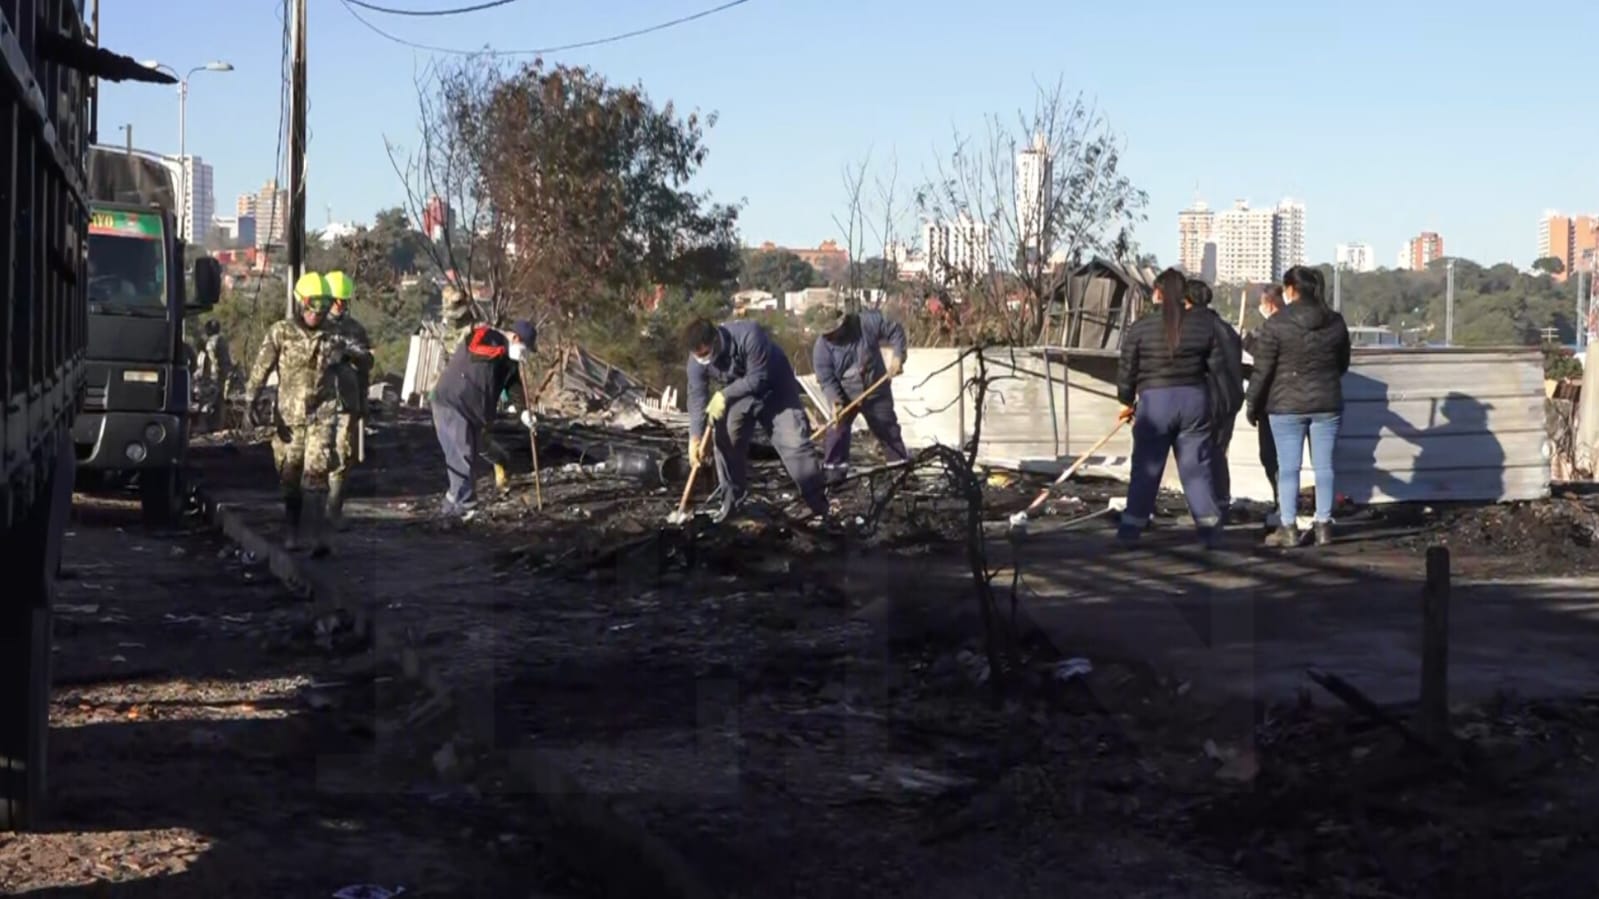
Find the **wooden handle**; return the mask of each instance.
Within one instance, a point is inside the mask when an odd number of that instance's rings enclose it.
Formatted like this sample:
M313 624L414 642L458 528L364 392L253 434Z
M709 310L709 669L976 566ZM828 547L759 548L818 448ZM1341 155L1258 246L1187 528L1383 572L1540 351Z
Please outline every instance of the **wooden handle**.
M847 416L853 412L876 390L892 378L892 374L885 374L868 387L853 401L838 412L827 424L822 430L824 432L836 426Z
M1030 514L1037 510L1049 497L1053 489L1066 481L1117 434L1126 422L1119 420L1115 426L1090 448L1082 454L1053 482L1041 490L1035 499L1026 509L1026 513Z
M686 512L697 474L701 467L701 461L708 446L713 432L713 423L707 421L705 430L696 449L689 476L680 500L678 509L680 513Z

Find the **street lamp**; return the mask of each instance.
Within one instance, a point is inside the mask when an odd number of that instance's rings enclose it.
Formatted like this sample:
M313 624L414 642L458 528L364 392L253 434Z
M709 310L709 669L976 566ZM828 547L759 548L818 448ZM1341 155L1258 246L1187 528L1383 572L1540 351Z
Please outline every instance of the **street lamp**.
M186 156L186 106L189 78L200 72L230 72L234 70L233 64L222 61L214 61L190 69L186 75L180 75L176 69L157 60L145 60L140 64L155 70L165 70L179 79L180 109L180 133L179 160L181 170L178 209L180 220L180 231L185 240L193 240L185 225L194 211L189 207L188 192L189 188L188 163Z

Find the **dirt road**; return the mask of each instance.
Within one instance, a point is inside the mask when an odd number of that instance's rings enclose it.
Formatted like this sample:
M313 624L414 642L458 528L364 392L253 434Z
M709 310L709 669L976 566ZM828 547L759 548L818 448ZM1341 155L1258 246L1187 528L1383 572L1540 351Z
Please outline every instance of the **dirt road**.
M541 849L545 835L524 804L438 782L432 765L377 746L384 685L345 674L362 669L362 658L317 646L303 609L262 567L206 531L152 534L140 530L136 504L80 498L66 549L56 628L56 689L52 712L51 817L42 833L0 836L0 894L36 897L325 897L352 883L406 887L406 896L584 895Z

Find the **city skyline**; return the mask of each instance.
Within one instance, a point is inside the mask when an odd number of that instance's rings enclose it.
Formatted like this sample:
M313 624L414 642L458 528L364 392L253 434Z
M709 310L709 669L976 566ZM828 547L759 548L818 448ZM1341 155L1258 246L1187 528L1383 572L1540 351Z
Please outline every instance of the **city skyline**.
M839 53L838 40L818 33L806 8L754 3L662 34L546 56L547 63L590 65L618 84L643 83L653 102L719 115L707 134L708 161L696 184L723 202L747 200L739 229L752 240L807 247L839 234L832 221L846 206L839 170L869 157L885 176L896 162L902 194L937 177L937 164L953 150L950 129L981 136L988 115L1007 125L1033 101L1033 86L1060 78L1102 112L1124 150L1120 168L1151 200L1134 238L1164 261L1178 256L1171 222L1199 185L1211 198L1294 196L1314 212L1304 234L1309 255L1326 262L1337 242L1357 237L1389 255L1420 227L1437 227L1460 256L1527 266L1534 248L1528 229L1546 206L1599 207L1585 154L1565 151L1599 142L1599 121L1570 113L1569 96L1530 88L1537 83L1583 83L1589 76L1580 55L1544 53L1548 21L1579 31L1599 27L1599 4L1577 0L1508 11L1479 2L1452 5L1445 40L1415 41L1439 25L1434 5L1397 8L1354 0L1334 22L1312 7L1265 8L1256 2L1203 8L1162 0L1135 11L1123 6L1078 8L1021 0L1003 17L980 5L935 0L908 19L897 6L868 4L854 10L849 66L772 68L763 49L779 42L793 59ZM331 204L347 219L367 219L405 196L386 156L386 141L416 149L416 102L409 75L442 58L374 36L336 4L311 16L307 206L317 211ZM189 95L188 149L215 166L216 194L231 198L278 172L281 48L260 37L282 32L271 5L240 5L222 31L207 28L215 9L199 0L170 0L165 15L152 17L138 4L103 4L102 29L131 55L189 62L197 46L237 67L227 78L197 79ZM554 5L535 17L515 7L391 25L399 36L451 48L534 47L585 38L662 16L658 4L619 0L602 15L585 5ZM1062 63L1054 35L1071 30L1124 34L1130 22L1165 22L1146 49L1156 57L1236 41L1263 50L1311 34L1318 59L1357 54L1368 63L1358 67L1292 66L1265 78L1259 53L1222 54L1202 68L1147 66L1129 79L1121 49L1093 44ZM177 92L102 84L101 140L115 143L117 125L131 122L141 145L170 152L177 150ZM939 79L896 82L897 60L864 46L865 34L913 37L923 52L966 60L958 92ZM1515 107L1524 120L1542 122L1537 141L1517 129L1486 129L1466 110ZM1420 104L1401 101L1393 86L1429 67L1453 72ZM828 142L776 139L801 122L849 122ZM1323 125L1310 140L1287 132L1298 108ZM374 71L398 72L402 89L371 91ZM1495 58L1497 65L1456 68L1460 58ZM897 84L892 102L864 85ZM761 79L728 77L728 71L764 71ZM1231 96L1224 109L1202 99ZM1209 135L1205 140L1176 140L1180 133ZM1171 104L1174 93L1195 101Z

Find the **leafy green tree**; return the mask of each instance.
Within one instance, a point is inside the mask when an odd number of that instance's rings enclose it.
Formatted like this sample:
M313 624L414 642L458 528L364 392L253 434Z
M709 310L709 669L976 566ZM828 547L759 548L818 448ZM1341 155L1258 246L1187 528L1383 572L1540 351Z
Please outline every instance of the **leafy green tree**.
M1557 257L1545 256L1533 261L1532 268L1536 271L1552 275L1560 275L1565 273L1565 267L1563 261Z
M774 250L755 249L744 251L738 282L741 289L759 289L780 297L786 292L800 290L821 284L821 278L811 265L792 252L780 249Z

